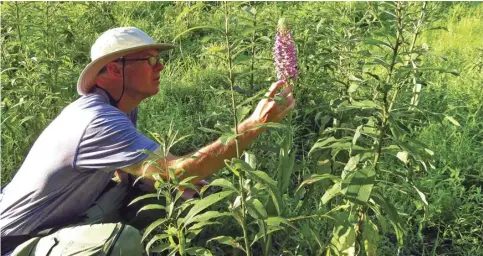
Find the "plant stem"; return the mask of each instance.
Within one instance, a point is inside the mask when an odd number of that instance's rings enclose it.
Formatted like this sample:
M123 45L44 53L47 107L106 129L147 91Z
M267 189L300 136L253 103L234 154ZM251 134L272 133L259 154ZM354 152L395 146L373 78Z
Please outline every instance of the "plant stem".
M18 34L21 47L22 45L22 37L20 25L19 9L19 5L17 0L15 3L16 8L16 12L17 26Z
M364 213L364 212L367 207L363 206L359 206L357 211L358 213L358 218L357 222L355 226L356 239L355 244L356 245L355 256L357 256L361 254L363 246L362 235L363 231Z
M256 19L256 12L253 17L253 27L254 27L252 35L252 41L251 39L252 45L252 51L251 66L250 71L251 73L250 78L250 83L252 91L254 88L254 72L255 54L255 40L256 34L255 29L257 24Z
M389 116L389 112L392 107L392 102L388 106L388 91L386 90L383 97L384 105L382 112L382 120L381 129L378 140L378 148L375 157L374 161L374 165L376 174L380 165L378 164L382 150L382 146L387 127ZM392 60L390 66L388 70L388 74L386 78L386 84L390 82L393 73L397 55L398 55L399 48L402 43L401 39L402 35L401 3L397 1L396 6L396 12L395 10L396 16L397 25L396 34L396 41L393 49L393 53ZM396 87L393 97L394 101L397 95L398 91L398 87Z
M233 66L231 53L229 23L230 17L228 8L228 4L225 0L224 4L225 18L225 35L227 51L227 61L228 65L229 77L231 92L231 97L233 113L234 123L234 127L235 135L238 135L238 119L236 113L236 105L234 91L234 79L232 71ZM251 256L251 251L246 224L246 195L243 187L244 179L242 173L239 180L239 185L241 192L241 204L242 218L240 222L243 232L245 247L245 251L247 255ZM238 159L240 156L238 138L236 136L235 140L237 157Z
M425 10L426 10L427 2L424 2L421 11L420 16L417 23L416 28L414 32L414 36L413 38L409 49L408 52L412 52L414 48L417 38L420 32L419 29L421 25L424 18ZM398 87L396 87L396 88L391 101L388 109L388 113L391 112L394 103L398 94ZM407 65L412 59L411 54L410 56L410 60L405 61L405 65ZM398 28L399 26L399 21L403 22L401 21L403 20L398 20ZM402 31L402 23L400 27L401 31ZM396 17L400 19L400 15ZM396 14L397 16L397 11Z
M225 36L227 51L227 61L228 65L229 79L231 91L231 97L233 113L234 123L234 127L235 135L238 135L238 119L236 113L236 105L234 91L234 79L232 69L233 64L232 61L231 52L230 41L229 20L230 16L228 11L227 2L224 3L225 17ZM236 136L235 140L236 146L237 158L241 157L240 156L238 139Z

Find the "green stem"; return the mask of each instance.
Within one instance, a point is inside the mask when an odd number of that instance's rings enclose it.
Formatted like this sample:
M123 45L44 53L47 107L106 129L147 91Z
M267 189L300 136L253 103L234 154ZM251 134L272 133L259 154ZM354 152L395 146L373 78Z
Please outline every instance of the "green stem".
M419 30L423 20L427 4L427 2L424 2L421 11L416 28L414 32L414 36L413 38L409 49L408 52L412 52L414 48L416 41L420 31ZM397 94L398 96L399 87L396 87L395 91L391 100L390 104L388 108L388 113L391 112L393 105L396 100ZM401 18L398 14L397 10L396 9L396 13L398 21L398 27L402 32L402 22ZM410 62L408 61L412 61L412 57L411 56L410 59L405 62L405 66ZM396 40L396 48L397 46L398 40L397 42ZM399 31L398 29L398 33L399 35Z
M239 134L238 129L238 119L236 113L236 105L234 91L234 79L232 71L233 67L230 43L230 39L229 22L230 17L228 8L228 4L225 0L224 4L225 18L225 35L227 51L227 59L229 75L229 79L231 91L231 97L233 113L235 135L237 136ZM251 256L251 251L246 224L246 195L243 187L244 179L242 173L239 180L239 185L241 192L241 204L242 218L240 222L242 228L244 239L245 247L245 251L247 255ZM240 156L238 137L235 138L237 157L238 159Z
M18 34L21 47L22 45L22 37L20 25L19 9L19 5L17 0L15 3L16 8L16 12L17 26Z
M254 72L255 54L255 43L256 33L255 29L257 24L256 19L256 13L253 18L253 27L254 27L252 35L252 50L251 67L250 72L251 70L250 81L251 88L253 91L254 87Z
M355 256L359 256L361 254L363 246L363 242L362 235L363 231L364 213L367 207L360 206L359 208L358 206L358 220L356 224L355 230L356 234L356 238L355 245L356 245Z
M389 105L388 100L388 91L385 91L383 96L384 106L382 110L382 120L381 129L378 140L378 148L375 157L374 161L374 165L376 174L380 165L378 164L382 150L382 146L386 131L389 116L389 112L393 104L393 100ZM396 41L393 49L393 53L392 60L390 66L388 70L388 74L386 78L386 84L390 82L393 73L397 55L398 55L399 48L402 43L401 36L402 38L402 33L401 4L402 3L398 2L396 4L396 12L395 10L396 16L397 25L396 36ZM398 93L398 88L397 85L393 96L394 101Z
M233 71L232 73L233 66L231 52L230 41L229 20L230 16L228 10L227 3L226 1L224 5L225 15L225 36L227 51L227 61L228 65L229 79L231 91L231 99L233 112L234 126L235 135L238 135L238 119L236 113L236 105L234 91L234 82ZM240 156L238 139L236 136L235 140L236 146L237 158L241 157Z

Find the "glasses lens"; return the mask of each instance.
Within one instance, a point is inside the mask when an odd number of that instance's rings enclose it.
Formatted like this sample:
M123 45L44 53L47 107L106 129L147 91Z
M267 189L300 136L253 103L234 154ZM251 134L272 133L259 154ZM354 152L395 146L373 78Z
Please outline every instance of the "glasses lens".
M148 58L148 61L151 66L155 66L157 63L157 58L152 56Z

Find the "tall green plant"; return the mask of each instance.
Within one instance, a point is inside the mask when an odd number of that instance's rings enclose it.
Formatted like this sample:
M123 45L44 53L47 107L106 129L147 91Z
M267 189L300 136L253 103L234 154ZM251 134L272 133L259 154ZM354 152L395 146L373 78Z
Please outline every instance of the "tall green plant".
M391 223L396 234L399 246L403 245L404 223L397 209L385 194L395 189L403 193L414 195L427 207L426 195L412 182L418 172L423 171L432 166L432 157L434 153L423 143L413 138L407 131L408 120L421 120L422 116L415 110L420 79L420 72L431 71L447 71L437 67L422 67L418 64L427 51L416 43L423 26L428 20L426 13L427 3L410 4L398 2L394 3L380 3L371 5L371 14L379 21L380 27L376 34L377 38L357 38L353 39L364 43L369 61L364 61L361 69L350 69L348 80L352 83L340 97L332 102L335 126L324 131L323 137L312 147L310 154L314 156L323 152L328 152L331 158L333 173L340 173L341 180L334 183L325 193L321 199L324 204L340 195L343 200L338 202L349 206L350 211L338 214L327 250L337 254L361 255L364 250L367 255L375 255L378 241L379 228L374 221L376 217L379 225L384 228L387 222ZM404 102L400 92L409 89L415 91L410 102ZM393 159L398 159L402 163L395 166L387 165Z

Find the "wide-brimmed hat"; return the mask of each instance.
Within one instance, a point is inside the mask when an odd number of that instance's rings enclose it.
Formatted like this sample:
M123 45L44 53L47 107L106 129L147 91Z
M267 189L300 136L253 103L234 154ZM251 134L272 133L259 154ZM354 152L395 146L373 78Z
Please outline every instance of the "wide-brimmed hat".
M151 37L143 31L134 27L121 27L111 29L103 33L96 41L91 48L91 62L85 67L80 76L77 83L77 90L80 95L84 95L90 92L92 88L96 83L97 75L104 66L113 61L128 54L148 49L155 49L159 51L164 51L174 48L175 46L171 44L159 43L155 43Z

